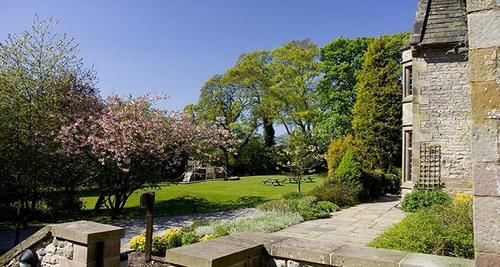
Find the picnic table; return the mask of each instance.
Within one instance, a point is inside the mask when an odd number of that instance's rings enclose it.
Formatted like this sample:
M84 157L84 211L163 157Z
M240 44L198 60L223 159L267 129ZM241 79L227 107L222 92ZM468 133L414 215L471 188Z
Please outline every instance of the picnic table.
M288 179L289 183L293 183L306 182L314 182L314 178L312 176L304 177L299 177L292 176L288 177Z
M269 184L273 185L274 186L281 186L286 180L287 179L270 178L267 179L262 181L264 185Z

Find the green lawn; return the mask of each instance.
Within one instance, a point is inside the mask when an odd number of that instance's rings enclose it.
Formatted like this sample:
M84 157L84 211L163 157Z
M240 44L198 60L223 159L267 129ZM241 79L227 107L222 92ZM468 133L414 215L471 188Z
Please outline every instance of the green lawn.
M286 183L281 186L263 185L262 181L270 177L282 178L286 176L276 175L270 176L254 176L242 177L241 180L231 181L212 181L187 184L165 184L156 189L140 190L133 194L127 201L124 215L128 217L144 216L144 211L139 206L139 199L141 194L146 191L156 191L155 211L157 216L174 215L182 215L194 213L200 213L227 210L240 208L253 207L268 200L281 198L283 194L297 191L297 185ZM319 184L323 181L323 176L314 175L314 182L303 182L301 187L303 193L310 191L313 187ZM87 209L92 209L98 197L96 196L81 197Z

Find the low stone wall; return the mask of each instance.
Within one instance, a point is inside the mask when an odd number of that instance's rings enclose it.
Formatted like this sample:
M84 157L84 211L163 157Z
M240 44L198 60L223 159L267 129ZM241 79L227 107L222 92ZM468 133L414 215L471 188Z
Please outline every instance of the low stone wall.
M273 234L265 234L250 233L246 234L235 234L214 240L197 243L189 246L168 250L166 256L166 261L173 266L226 267L300 267L349 266L399 266L403 267L428 266L474 266L474 261L466 259L423 254L351 245L346 243L331 241L321 241L286 237Z
M0 257L0 266L6 266L10 267L19 266L18 256L25 249L30 248L35 250L41 263L41 266L53 267L60 266L119 266L120 262L120 240L124 234L124 228L87 221L72 222L47 226L37 232Z

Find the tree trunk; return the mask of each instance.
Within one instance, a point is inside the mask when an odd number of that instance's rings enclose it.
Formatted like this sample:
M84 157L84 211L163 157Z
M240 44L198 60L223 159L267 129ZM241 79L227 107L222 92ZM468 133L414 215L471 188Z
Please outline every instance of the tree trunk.
M267 148L271 147L275 145L275 131L273 125L273 121L270 119L266 117L263 117L263 125L264 139L265 147Z
M105 199L105 196L101 193L100 193L98 198L95 204L94 209L95 210L97 210L101 208L104 203Z

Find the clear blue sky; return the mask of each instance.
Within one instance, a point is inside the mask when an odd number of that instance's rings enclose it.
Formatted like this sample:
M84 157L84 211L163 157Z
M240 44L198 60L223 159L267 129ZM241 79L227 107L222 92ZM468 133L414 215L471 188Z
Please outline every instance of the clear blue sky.
M4 41L7 33L16 33L30 28L35 13L44 19L52 17L60 21L55 30L75 38L87 65L93 65L97 71L99 80L98 86L103 97L111 94L128 95L138 95L150 92L161 92L171 96L166 105L170 109L180 109L186 104L196 102L203 83L213 75L222 72L234 63L241 53L259 49L272 49L294 39L309 38L322 46L338 37L375 36L411 30L417 0L222 0L211 0L119 1L87 0L83 1L53 0L0 0L0 42Z

